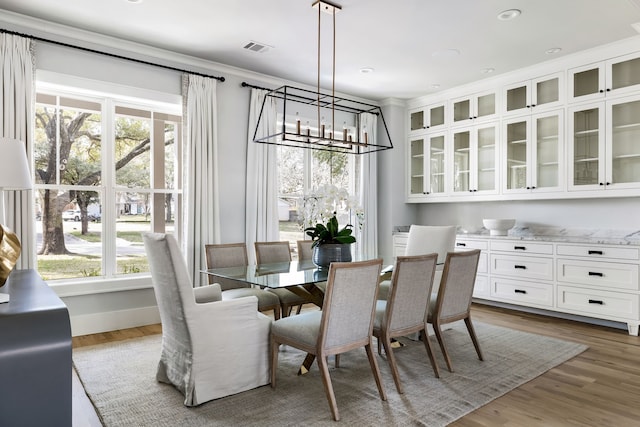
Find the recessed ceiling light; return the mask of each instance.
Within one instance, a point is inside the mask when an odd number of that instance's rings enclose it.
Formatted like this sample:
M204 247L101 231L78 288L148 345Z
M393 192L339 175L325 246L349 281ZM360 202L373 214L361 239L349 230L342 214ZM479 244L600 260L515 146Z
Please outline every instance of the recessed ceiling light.
M364 67L360 69L360 73L364 74L373 73L374 71L375 70L371 67Z
M142 3L144 1L142 0L125 0L129 3L136 4Z
M490 68L485 68L480 70L481 73L484 74L489 74L494 72L495 70L494 68L488 67Z
M460 55L460 51L456 49L442 49L432 53L432 56L435 57L447 58L454 57Z
M555 48L551 48L545 51L545 53L550 55L558 53L562 51L562 48L556 47Z
M505 10L499 13L497 17L500 20L504 21L513 19L517 17L522 13L519 9L508 9L510 10Z

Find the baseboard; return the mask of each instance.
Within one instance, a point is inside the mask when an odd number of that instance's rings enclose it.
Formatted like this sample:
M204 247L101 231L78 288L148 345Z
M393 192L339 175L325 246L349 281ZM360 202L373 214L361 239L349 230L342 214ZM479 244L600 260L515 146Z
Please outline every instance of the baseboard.
M160 316L157 306L152 306L133 309L121 310L83 315L71 316L70 322L71 324L72 336L78 336L104 332L141 326L152 324L160 323Z

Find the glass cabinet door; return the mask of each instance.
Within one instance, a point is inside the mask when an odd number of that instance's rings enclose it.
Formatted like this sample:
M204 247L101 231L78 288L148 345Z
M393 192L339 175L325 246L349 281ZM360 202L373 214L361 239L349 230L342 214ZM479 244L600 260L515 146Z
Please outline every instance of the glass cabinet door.
M533 152L535 168L535 176L531 184L532 188L543 189L560 188L562 185L561 181L562 159L561 151L563 146L562 137L563 124L562 121L562 111L534 116L532 120L533 142L534 140Z
M608 169L607 177L607 181L613 184L640 183L640 99L635 96L635 100L623 101L617 101L609 105L608 110L610 118L611 127L607 149L607 157L611 159L611 165Z
M506 190L526 189L528 185L528 152L527 143L529 135L529 119L515 121L506 123L505 130L506 156L506 168L505 172Z
M409 111L410 131L412 132L419 131L425 129L426 125L425 118L425 109L418 109L410 112Z
M410 133L416 133L446 125L445 124L445 104L442 103L429 106L417 108L409 111L409 129Z
M497 114L496 103L496 94L492 92L477 97L477 102L475 118L484 118L492 116Z
M425 192L424 181L425 181L424 168L425 158L424 153L425 142L424 138L410 139L410 161L409 159L410 174L409 191L410 195L422 194Z
M463 130L453 133L453 189L454 192L469 192L471 188L470 184L471 160L471 130Z
M444 134L438 134L429 136L429 194L443 194L445 190L445 138Z
M570 186L575 189L591 187L605 184L602 178L604 174L604 133L602 127L604 120L603 104L599 103L594 105L571 109L569 130L572 140L569 147L571 167L570 176Z
M531 103L532 107L547 107L558 103L562 100L561 95L561 78L558 74L553 76L549 76L537 79L532 82L532 98Z
M493 192L497 190L497 175L496 171L497 153L496 147L497 137L497 124L492 124L484 127L479 127L476 129L477 151L477 165L475 190L479 192Z

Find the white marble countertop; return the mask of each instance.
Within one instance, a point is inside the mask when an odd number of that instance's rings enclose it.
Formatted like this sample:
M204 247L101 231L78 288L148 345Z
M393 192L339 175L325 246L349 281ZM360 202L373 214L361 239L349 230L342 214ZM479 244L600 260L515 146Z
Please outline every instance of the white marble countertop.
M616 230L594 229L572 229L556 227L525 227L516 226L508 231L508 236L491 236L488 230L482 228L478 230L469 231L459 228L457 234L459 237L500 239L509 240L540 241L595 244L624 245L640 246L640 230ZM408 232L410 226L399 226L394 227L393 234Z

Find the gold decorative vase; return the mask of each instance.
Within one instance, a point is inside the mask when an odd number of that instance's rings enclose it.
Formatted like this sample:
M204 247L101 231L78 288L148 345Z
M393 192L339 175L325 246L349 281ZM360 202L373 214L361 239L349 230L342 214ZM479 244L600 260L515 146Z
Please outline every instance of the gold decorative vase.
M20 242L15 233L12 232L0 225L0 288L4 285L9 275L13 269L21 253L21 247Z

